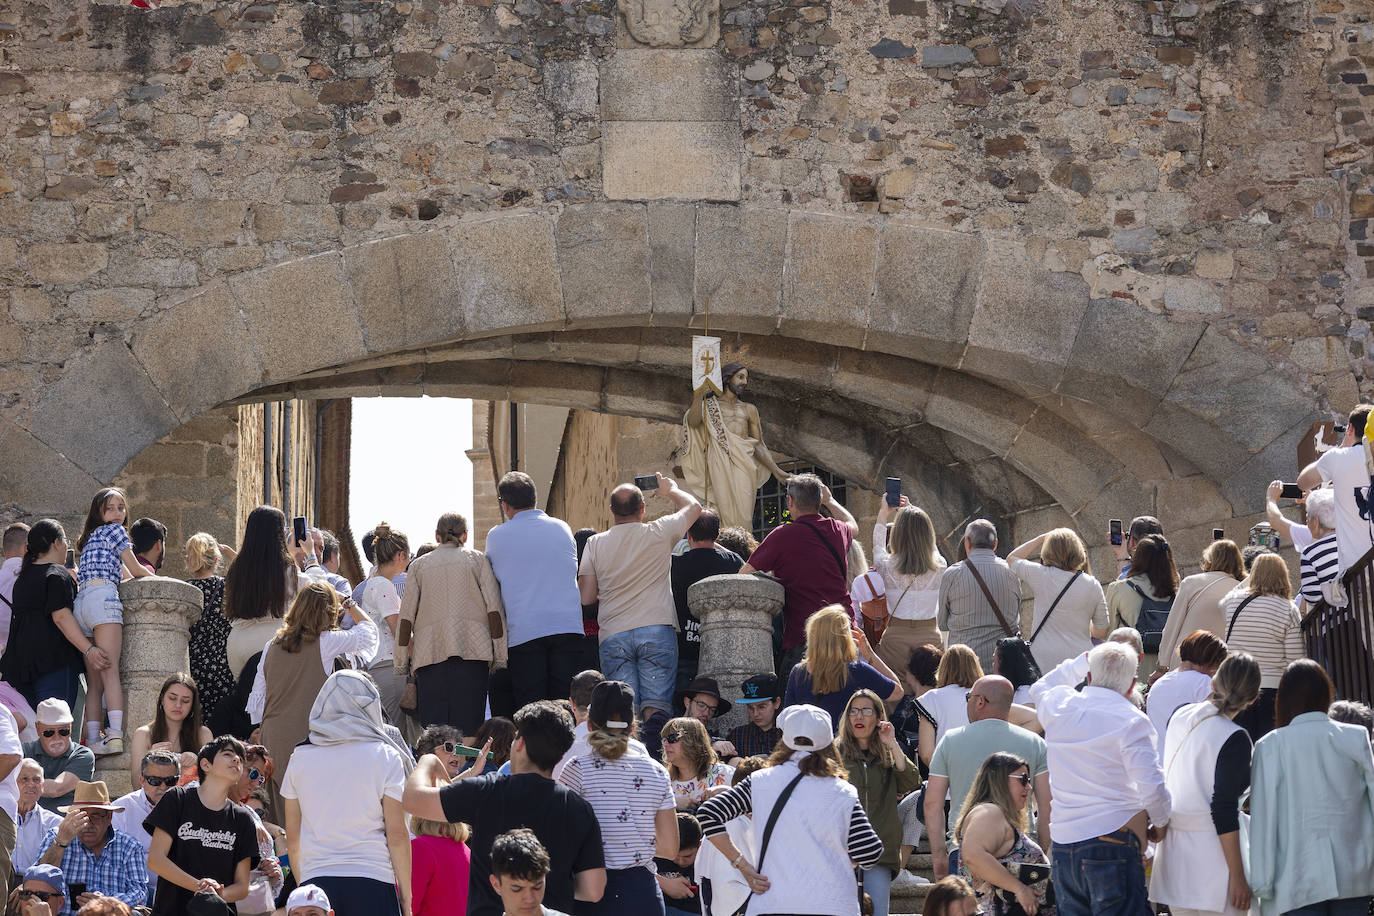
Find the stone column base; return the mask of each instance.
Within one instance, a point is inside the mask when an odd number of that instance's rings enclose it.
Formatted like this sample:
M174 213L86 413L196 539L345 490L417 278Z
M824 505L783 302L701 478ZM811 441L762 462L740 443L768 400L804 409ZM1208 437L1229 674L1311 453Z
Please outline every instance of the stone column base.
M733 701L741 697L740 685L751 675L773 671L773 618L782 611L785 593L782 585L773 580L753 575L720 575L706 578L692 585L688 592L689 613L701 622L701 645L698 675L717 679L723 696ZM712 724L722 734L748 720L741 706L737 706L728 713L715 719Z

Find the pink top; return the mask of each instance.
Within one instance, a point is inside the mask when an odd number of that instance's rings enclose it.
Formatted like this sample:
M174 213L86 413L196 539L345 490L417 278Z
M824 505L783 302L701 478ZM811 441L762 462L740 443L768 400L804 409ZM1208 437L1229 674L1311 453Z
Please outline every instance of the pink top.
M447 838L434 836L419 836L412 839L412 916L462 916L466 913L469 883L470 853L466 845Z

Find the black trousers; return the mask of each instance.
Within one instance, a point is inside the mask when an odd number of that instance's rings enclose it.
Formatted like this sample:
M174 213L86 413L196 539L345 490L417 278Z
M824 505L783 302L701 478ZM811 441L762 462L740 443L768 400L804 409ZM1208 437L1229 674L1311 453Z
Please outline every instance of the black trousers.
M422 727L437 724L447 724L458 728L466 738L474 736L484 720L488 689L489 665L488 661L469 661L455 656L438 663L418 668L415 672L419 716Z
M509 647L508 660L516 709L536 700L565 698L569 696L571 679L583 669L585 636L581 634L553 634Z

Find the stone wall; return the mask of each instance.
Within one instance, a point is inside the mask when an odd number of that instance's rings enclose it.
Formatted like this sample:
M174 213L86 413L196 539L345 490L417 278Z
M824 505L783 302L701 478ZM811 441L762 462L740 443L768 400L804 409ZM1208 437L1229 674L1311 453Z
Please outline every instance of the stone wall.
M1367 9L1353 0L886 0L872 5L744 0L559 4L528 0L169 3L149 12L112 0L33 0L0 13L0 471L0 502L10 514L62 511L176 427L227 401L425 391L564 406L672 421L685 405L681 360L689 330L709 326L754 349L774 448L814 459L871 488L891 469L931 492L964 494L940 522L950 527L971 511L1067 514L1088 534L1147 508L1174 518L1198 548L1218 518L1249 519L1268 478L1290 474L1295 440L1315 417L1347 409L1367 390L1370 204Z

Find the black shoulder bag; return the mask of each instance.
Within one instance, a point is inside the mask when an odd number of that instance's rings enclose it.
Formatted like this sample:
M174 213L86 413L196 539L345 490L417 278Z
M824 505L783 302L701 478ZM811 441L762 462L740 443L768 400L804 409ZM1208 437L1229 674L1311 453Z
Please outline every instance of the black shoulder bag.
M1082 575L1082 570L1077 570L1054 600L1050 606L1045 616L1033 632L1027 644L1033 644L1035 639L1048 621L1058 604L1077 579Z
M766 823L762 834L758 861L754 866L755 871L762 875L763 865L770 839L782 810L794 790L805 774L799 773L784 788L773 806ZM747 912L748 903L754 895L752 890L738 912Z
M1225 641L1229 644L1234 626L1238 618L1245 607L1259 596L1258 593L1247 597L1238 605L1229 622L1225 636Z

